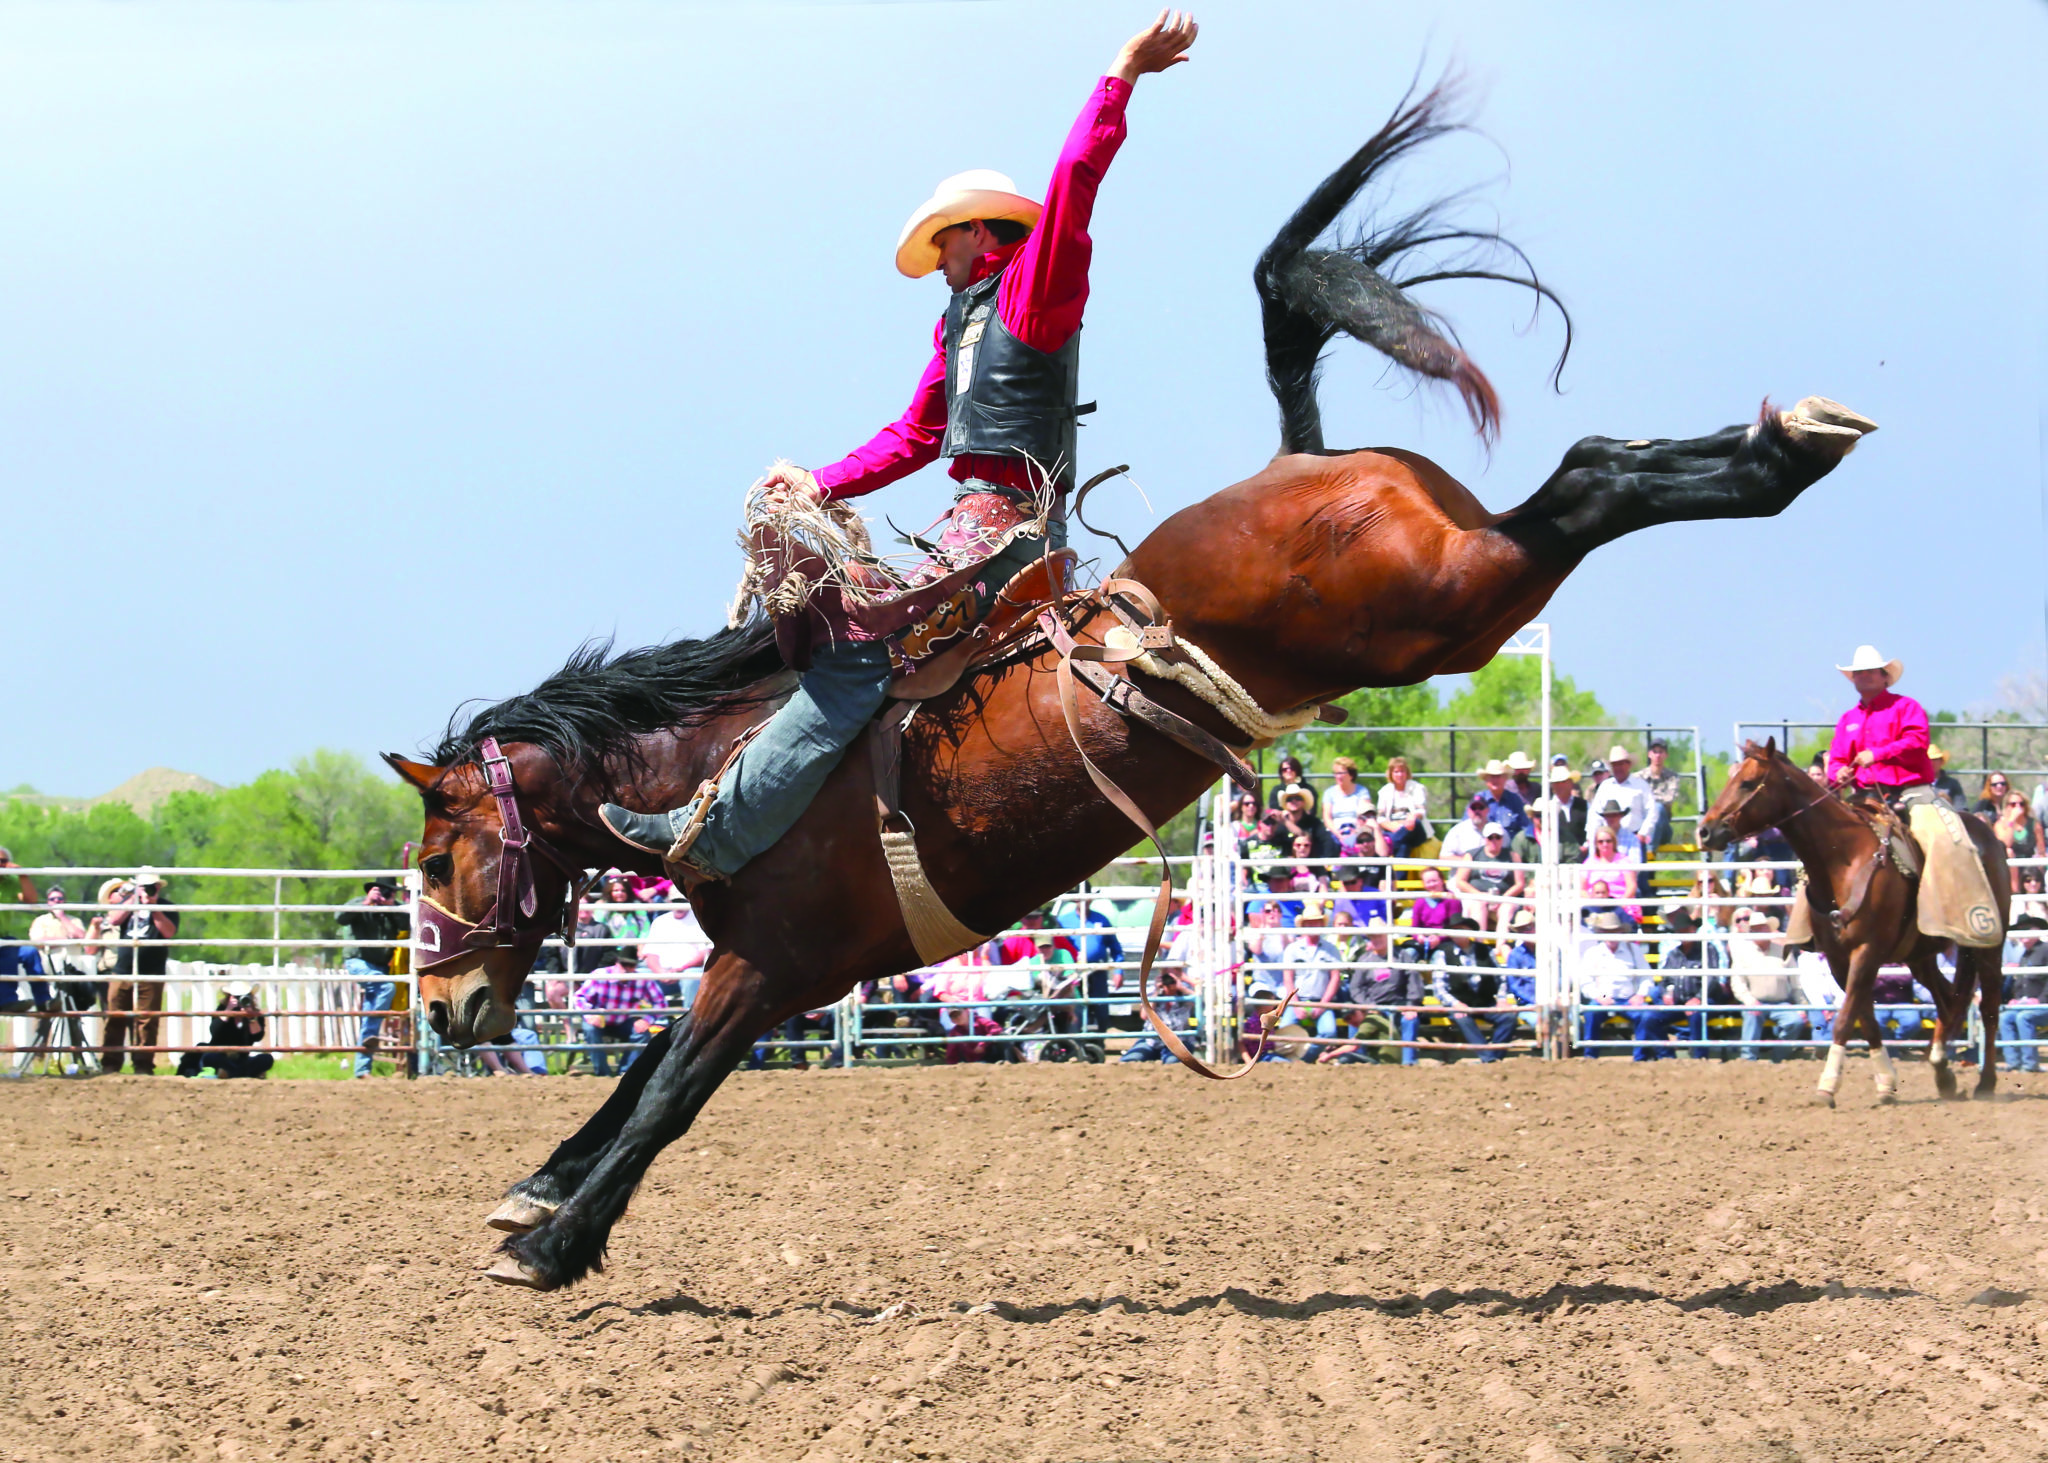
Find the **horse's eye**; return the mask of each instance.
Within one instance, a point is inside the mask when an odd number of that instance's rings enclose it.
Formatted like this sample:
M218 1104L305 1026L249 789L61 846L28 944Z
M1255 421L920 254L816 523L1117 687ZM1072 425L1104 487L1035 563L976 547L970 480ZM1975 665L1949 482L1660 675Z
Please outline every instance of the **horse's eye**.
M454 870L452 856L444 853L431 856L421 862L421 870L429 882L435 885L444 885L452 879Z

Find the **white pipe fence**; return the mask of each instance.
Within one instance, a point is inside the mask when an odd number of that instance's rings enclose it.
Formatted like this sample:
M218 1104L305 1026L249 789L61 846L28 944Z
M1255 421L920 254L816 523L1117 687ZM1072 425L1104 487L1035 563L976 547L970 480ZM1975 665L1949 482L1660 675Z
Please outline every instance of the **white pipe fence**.
M1284 1029L1267 1034L1277 1056L1328 1062L1510 1054L1759 1057L1827 1046L1838 990L1818 959L1778 963L1772 945L1794 896L1795 864L1688 860L1625 866L1630 888L1595 892L1587 864L1472 865L1436 858L1241 858L1222 817L1228 789L1213 795L1223 838L1172 862L1177 907L1153 982L1153 1003L1207 1061L1236 1062L1293 995ZM268 1024L260 1049L275 1053L353 1053L362 1028L364 979L328 964L345 945L398 950L380 1050L403 1070L431 1070L611 1068L632 1056L651 1030L688 1012L704 948L645 918L678 911L670 902L598 903L605 930L562 960L563 973L535 973L514 1039L465 1054L442 1048L421 1022L411 957L419 876L401 871L161 869L173 896L156 907L182 916L175 939L26 940L46 969L19 974L0 1071L89 1072L106 1035L108 983L161 987L164 1007L128 1019L160 1021L149 1047L164 1056L200 1046L227 985L247 982ZM753 1062L859 1063L946 1060L1092 1060L1162 1053L1137 1015L1136 978L1157 886L1088 883L1054 900L1045 930L1018 929L940 968L854 990L832 1007L796 1018L758 1043ZM355 941L334 925L338 902L287 899L286 880L357 881L400 879L403 938ZM1890 1044L1925 1044L1932 1027L1931 1001L1895 966L1878 1009ZM2033 1062L2048 1039L2048 1004L2009 1005L1999 1040L2006 1064ZM255 883L259 896L247 902L176 902L179 885L195 877ZM601 1010L602 980L654 980L659 998ZM164 972L131 977L97 968L99 951L119 951L130 966L161 950ZM9 869L42 880L134 876L136 869ZM206 916L268 919L264 937L209 932ZM1731 995L1735 977L1760 977L1786 999L1742 1002ZM171 958L172 953L267 953L271 963ZM1111 877L1149 878L1152 859L1117 859ZM1509 877L1499 891L1456 889L1491 869ZM75 915L137 907L79 900L64 907ZM2019 896L2013 913L2048 916L2041 896ZM1703 928L1673 927L1677 909L1691 908ZM2005 974L2037 981L2040 968L2011 962ZM1749 928L1760 913L1780 921L1776 932ZM1592 914L1614 914L1613 928L1594 929Z

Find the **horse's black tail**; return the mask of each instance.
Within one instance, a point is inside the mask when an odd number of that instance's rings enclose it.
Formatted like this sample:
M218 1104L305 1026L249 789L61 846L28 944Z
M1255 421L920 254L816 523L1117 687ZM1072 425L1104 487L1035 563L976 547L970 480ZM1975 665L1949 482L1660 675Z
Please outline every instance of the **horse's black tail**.
M1262 305L1269 380L1282 410L1282 453L1324 449L1316 388L1324 349L1339 330L1379 350L1404 368L1456 386L1483 441L1490 443L1499 435L1500 403L1493 385L1458 345L1448 325L1406 293L1417 285L1448 279L1491 279L1521 285L1558 308L1566 329L1565 343L1552 374L1553 385L1571 346L1571 321L1556 295L1538 280L1525 254L1493 230L1458 227L1449 217L1466 193L1437 200L1384 227L1368 224L1362 234L1329 250L1311 247L1355 198L1397 160L1436 137L1466 129L1456 78L1447 76L1418 100L1412 86L1384 127L1318 187L1281 229L1259 260L1253 275ZM1403 278L1395 272L1412 250L1451 245L1455 256ZM1504 254L1513 268L1505 270L1484 267Z

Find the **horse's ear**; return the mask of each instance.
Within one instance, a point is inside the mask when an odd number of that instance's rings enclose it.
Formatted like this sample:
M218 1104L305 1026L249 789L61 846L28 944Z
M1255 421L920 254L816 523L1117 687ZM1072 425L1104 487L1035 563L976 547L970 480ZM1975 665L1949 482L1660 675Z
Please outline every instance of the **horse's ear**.
M424 794L432 790L443 774L444 769L429 764L417 763L393 753L381 753L381 757L400 778Z
M1764 749L1767 756L1775 756L1777 751L1774 734L1768 737Z

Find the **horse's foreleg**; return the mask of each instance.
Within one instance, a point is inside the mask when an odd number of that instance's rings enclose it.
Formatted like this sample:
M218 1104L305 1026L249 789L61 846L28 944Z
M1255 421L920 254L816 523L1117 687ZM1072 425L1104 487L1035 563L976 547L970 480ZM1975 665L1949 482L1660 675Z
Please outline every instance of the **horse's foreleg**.
M1663 523L1709 519L1772 516L1789 506L1804 490L1832 470L1858 439L1854 431L1828 427L1817 433L1768 409L1754 426L1728 428L1702 439L1625 442L1602 438L1585 438L1567 453L1556 472L1528 501L1508 513L1494 527L1521 540L1540 557L1573 560L1623 535Z
M1831 968L1844 993L1835 1016L1833 1037L1816 1090L1815 1101L1832 1109L1847 1055L1846 1046L1861 1025L1868 1026L1879 1102L1892 1102L1896 1079L1888 1055L1884 1052L1871 1001L1879 961L1868 946L1858 946L1846 956L1832 949L1828 953Z
M631 1115L651 1075L670 1048L674 1026L687 1018L679 1017L649 1040L618 1080L608 1099L577 1132L560 1144L536 1173L510 1186L500 1206L486 1219L491 1227L516 1234L541 1224L574 1192Z
M649 1068L637 1102L580 1182L543 1223L503 1242L504 1257L488 1272L501 1281L551 1291L601 1268L608 1237L655 1156L687 1130L715 1089L777 1015L759 971L735 954L716 954L707 971L690 1018L657 1063L644 1056L636 1065Z

